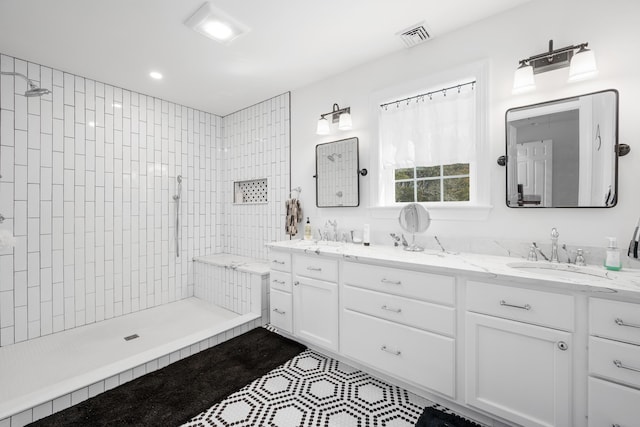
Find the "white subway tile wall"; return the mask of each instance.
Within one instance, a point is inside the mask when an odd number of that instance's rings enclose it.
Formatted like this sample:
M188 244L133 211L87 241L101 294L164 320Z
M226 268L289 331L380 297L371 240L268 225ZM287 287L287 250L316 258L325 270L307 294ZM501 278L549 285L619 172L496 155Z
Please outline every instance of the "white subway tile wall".
M225 184L221 192L220 202L224 204L224 223L228 230L224 237L225 252L252 258L267 259L267 249L264 243L287 239L284 228L286 218L285 201L289 194L290 180L290 94L286 93L227 116L223 119L224 135L224 158L223 171ZM233 204L235 196L234 182L260 180L267 179L267 204Z
M0 213L7 218L0 227L14 232L16 247L0 251L0 347L174 301L194 295L192 257L223 252L266 259L265 242L285 238L283 202L289 187L289 94L284 94L223 118L218 116L1 54L0 71L23 73L38 84L54 92L40 98L25 98L26 82L18 77L3 75L0 82ZM232 206L233 181L259 178L269 179L269 205ZM176 257L174 196L178 175L184 176L181 204L180 257Z
M251 291L252 281L254 274L223 266L212 265L207 263L197 262L193 262L194 274L194 296L198 298L229 310L239 314L246 314L251 312L252 295Z

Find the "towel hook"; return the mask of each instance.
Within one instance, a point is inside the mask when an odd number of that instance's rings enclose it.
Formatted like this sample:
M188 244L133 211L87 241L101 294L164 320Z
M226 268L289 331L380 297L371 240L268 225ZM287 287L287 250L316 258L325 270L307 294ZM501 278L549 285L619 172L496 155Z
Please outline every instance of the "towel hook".
M289 195L291 198L294 192L298 193L298 197L302 190L299 186L292 189L291 190L289 194Z

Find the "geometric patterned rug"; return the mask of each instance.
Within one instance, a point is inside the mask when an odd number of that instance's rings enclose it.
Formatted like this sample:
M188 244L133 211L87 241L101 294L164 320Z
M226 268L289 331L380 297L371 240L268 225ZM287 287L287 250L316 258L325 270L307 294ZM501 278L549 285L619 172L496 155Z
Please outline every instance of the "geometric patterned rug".
M306 350L299 355L238 391L187 422L184 426L291 427L311 426L324 427L372 427L376 426L395 427L414 426L425 406L434 406L433 402L371 376L350 366L310 350Z

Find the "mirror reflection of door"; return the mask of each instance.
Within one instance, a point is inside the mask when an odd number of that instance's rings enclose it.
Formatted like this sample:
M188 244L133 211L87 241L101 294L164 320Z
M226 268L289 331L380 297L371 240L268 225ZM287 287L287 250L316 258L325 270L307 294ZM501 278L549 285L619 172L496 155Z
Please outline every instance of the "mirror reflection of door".
M611 207L617 203L617 174L618 94L614 89L510 109L506 115L506 204L510 207Z
M517 144L517 173L518 195L518 205L523 206L529 205L552 206L553 172L553 157L552 140L543 140L539 141L531 141Z

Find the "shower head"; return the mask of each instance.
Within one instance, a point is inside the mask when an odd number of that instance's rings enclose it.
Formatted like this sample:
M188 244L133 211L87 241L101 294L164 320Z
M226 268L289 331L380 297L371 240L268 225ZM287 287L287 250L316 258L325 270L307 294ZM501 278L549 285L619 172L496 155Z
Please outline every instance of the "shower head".
M41 96L50 94L52 92L48 89L44 88L40 88L34 85L31 85L31 88L25 92L25 96L28 97L39 97Z
M23 94L27 97L39 97L45 95L51 94L52 93L49 89L43 88L38 87L34 82L24 75L20 73L14 72L0 72L0 75L7 75L18 76L26 80L30 88Z

